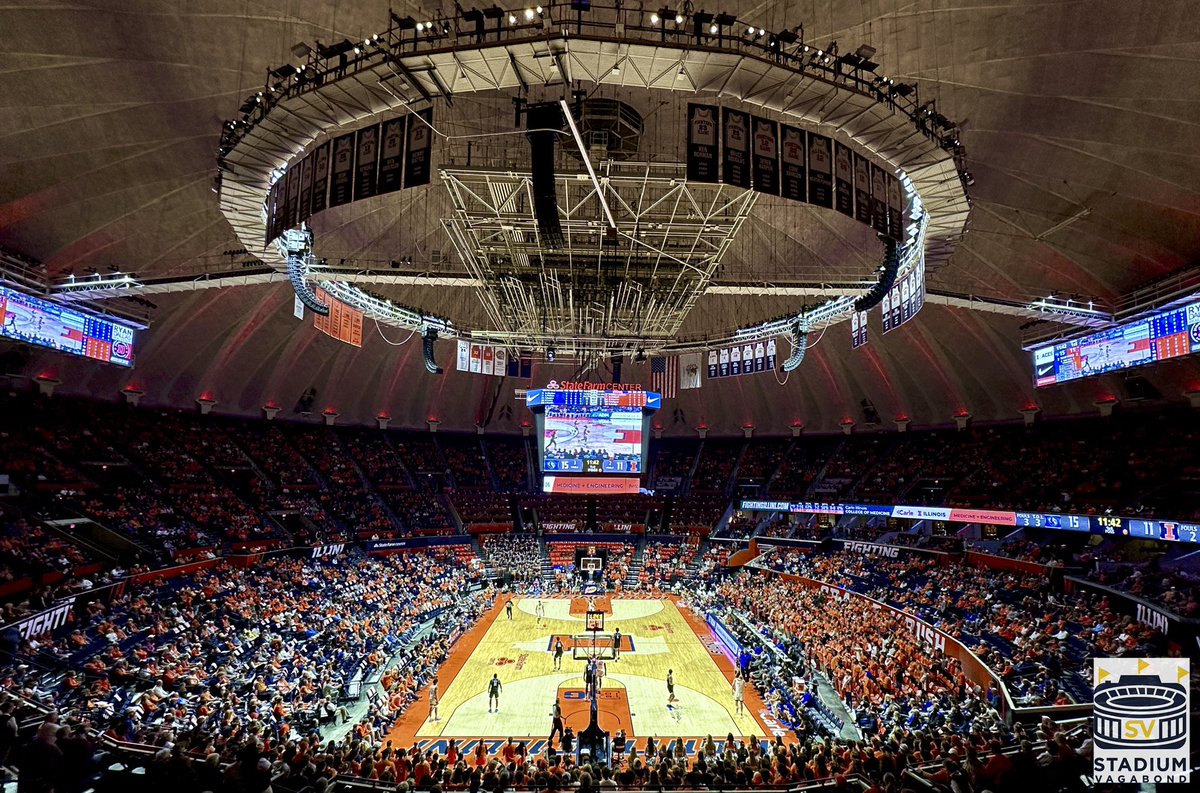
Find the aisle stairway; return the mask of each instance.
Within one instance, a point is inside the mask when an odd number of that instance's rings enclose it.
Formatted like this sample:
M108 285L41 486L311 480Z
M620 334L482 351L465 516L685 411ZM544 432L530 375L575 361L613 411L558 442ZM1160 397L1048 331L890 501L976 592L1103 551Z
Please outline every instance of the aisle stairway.
M635 547L634 554L628 568L626 576L622 583L622 588L627 591L636 589L639 585L640 577L644 564L644 552L645 542L644 537L639 537L638 541Z

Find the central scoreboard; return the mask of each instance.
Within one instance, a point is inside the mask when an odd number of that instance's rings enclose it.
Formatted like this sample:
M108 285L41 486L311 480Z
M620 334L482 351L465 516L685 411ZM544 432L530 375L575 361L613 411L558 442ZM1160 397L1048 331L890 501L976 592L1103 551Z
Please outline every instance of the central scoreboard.
M627 493L640 491L640 476L645 472L649 416L661 406L661 395L633 388L573 388L553 383L550 388L529 390L525 400L537 419L539 470L544 476L542 489L546 492L577 493Z

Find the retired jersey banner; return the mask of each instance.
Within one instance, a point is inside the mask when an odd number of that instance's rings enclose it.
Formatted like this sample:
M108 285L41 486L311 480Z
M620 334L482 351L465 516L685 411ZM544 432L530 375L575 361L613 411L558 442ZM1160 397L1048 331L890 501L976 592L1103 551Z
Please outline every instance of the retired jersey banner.
M874 230L880 234L888 235L887 194L887 173L880 167L872 164L872 219L871 224Z
M403 184L404 145L407 115L399 118L383 122L381 126L380 159L376 193L382 194L400 190Z
M806 154L807 143L805 131L788 125L782 125L782 140L780 148L781 160L781 193L783 197L798 201L805 201L807 197Z
M287 229L294 228L299 224L299 204L301 175L301 165L297 162L288 171L286 177L287 201L287 211L285 221Z
M331 186L328 206L333 207L349 204L353 198L353 186L354 134L350 133L334 139L332 149Z
M889 174L887 181L887 203L889 235L893 240L900 242L904 239L903 216L904 205L903 192L900 181L896 176Z
M834 174L835 194L835 208L838 212L854 218L853 176L852 153L848 147L840 143L834 142L834 156L835 170Z
M495 345L485 344L459 339L457 343L456 369L459 371L504 377L508 372L509 359L504 348Z
M722 116L722 128L724 141L723 154L723 181L731 185L746 188L751 187L751 178L749 165L750 135L748 114L723 107Z
M854 179L855 219L867 225L871 225L873 209L871 194L871 162L861 155L854 154Z
M264 244L268 244L279 236L279 222L280 202L279 198L281 179L274 184L269 189L264 207L266 215L266 232Z
M687 181L708 182L719 182L718 163L718 111L716 107L689 103L687 121Z
M852 349L856 349L868 343L867 324L868 313L864 311L860 312L856 311L851 315Z
M891 318L891 292L889 291L882 299L880 304L883 333L886 334L892 329Z
M314 158L311 154L301 162L301 181L299 197L298 222L303 223L311 216L311 203L314 163Z
M832 140L828 137L809 132L808 137L808 169L809 203L828 208L833 208L833 179Z
M358 130L356 140L354 200L360 200L376 195L379 146L379 126L377 125Z
M314 172L310 211L313 216L327 208L327 198L329 179L330 153L330 143L326 142L317 147L313 154L314 162Z
M901 282L901 325L907 322L912 318L914 305L913 296L913 288L915 277L915 273L904 277Z
M405 159L404 186L406 188L430 183L432 151L432 109L425 109L411 116L408 123L407 138L407 149Z
M893 330L898 329L902 322L902 292L901 283L897 282L890 292L891 298L891 326Z
M708 352L708 378L713 379L728 377L739 377L767 371L773 371L775 367L776 346L773 339L765 342L759 341Z
M778 195L780 190L779 182L778 143L778 124L772 120L753 117L752 154L753 180L755 191Z

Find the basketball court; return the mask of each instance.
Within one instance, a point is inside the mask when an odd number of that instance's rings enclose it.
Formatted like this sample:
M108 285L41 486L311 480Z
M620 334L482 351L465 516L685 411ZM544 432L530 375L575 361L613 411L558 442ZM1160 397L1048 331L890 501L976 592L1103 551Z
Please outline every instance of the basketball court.
M732 695L733 662L718 646L704 621L668 599L606 599L603 632L596 633L595 647L586 628L585 610L570 598L542 599L545 616L538 625L535 598L517 598L511 621L506 617L503 598L455 646L439 677L440 690L439 721L429 719L427 694L404 715L389 737L398 744L437 748L453 737L466 752L475 746L469 739L526 740L538 751L551 730L550 710L556 700L561 704L565 723L578 732L588 725L589 710L583 671L589 654L603 658L606 670L598 700L598 722L612 734L623 728L629 738L723 738L730 733L739 738L772 737L765 706L749 685L746 690L744 715L737 715ZM489 712L487 686L494 673L503 685L498 712ZM669 703L665 679L669 668L674 674L676 703ZM560 670L554 669L554 639L562 639L564 649ZM613 634L621 629L620 654L613 660Z

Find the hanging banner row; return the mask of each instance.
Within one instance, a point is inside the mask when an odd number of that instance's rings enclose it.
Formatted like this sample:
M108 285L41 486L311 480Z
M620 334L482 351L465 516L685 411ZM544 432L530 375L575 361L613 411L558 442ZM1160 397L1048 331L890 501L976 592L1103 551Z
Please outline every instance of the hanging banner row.
M322 289L316 288L313 292L321 302L329 306L330 310L328 315L314 314L314 328L338 340L356 347L362 348L363 312L345 304L334 298Z
M268 244L284 232L326 209L406 188L428 184L431 178L432 108L369 126L322 143L300 161L292 164L284 175L270 188L265 206Z
M898 177L832 138L732 109L689 103L687 135L687 180L701 182L720 182L834 209L900 242L904 237L904 194Z
M777 348L774 338L765 342L761 341L750 344L707 351L707 378L712 379L746 375L776 370Z

